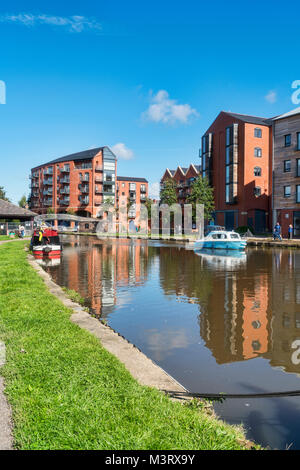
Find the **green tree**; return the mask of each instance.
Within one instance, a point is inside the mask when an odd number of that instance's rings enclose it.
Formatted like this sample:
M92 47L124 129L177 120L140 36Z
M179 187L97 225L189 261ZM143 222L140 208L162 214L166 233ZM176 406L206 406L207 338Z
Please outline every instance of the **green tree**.
M24 208L26 207L27 203L27 199L25 195L23 195L19 201L18 203L19 207Z
M187 203L192 204L193 210L193 217L196 213L196 204L204 204L204 219L208 221L212 219L212 212L215 210L213 188L209 184L207 178L202 178L200 175L192 184L191 188L191 192L187 199Z
M6 190L5 192L4 187L0 186L0 199L4 200L5 201L10 202L9 198L7 198L6 194Z
M160 203L162 204L166 204L170 206L177 203L176 184L176 183L173 179L169 178L164 183L164 185L160 192Z

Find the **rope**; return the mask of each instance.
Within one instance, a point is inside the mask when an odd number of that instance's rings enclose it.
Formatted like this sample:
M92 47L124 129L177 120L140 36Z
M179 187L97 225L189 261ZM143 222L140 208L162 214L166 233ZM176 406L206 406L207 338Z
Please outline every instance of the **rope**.
M287 397L300 396L300 390L289 391L283 392L261 393L255 394L233 394L221 393L217 394L209 393L198 393L182 392L162 390L167 394L175 398L201 398L215 400L233 399L266 398L272 398Z

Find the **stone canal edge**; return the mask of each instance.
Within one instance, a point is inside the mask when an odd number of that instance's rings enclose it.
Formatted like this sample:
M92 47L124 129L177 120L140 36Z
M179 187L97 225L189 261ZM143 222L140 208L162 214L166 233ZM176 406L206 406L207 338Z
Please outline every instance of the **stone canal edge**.
M69 299L60 286L55 283L47 272L37 263L32 255L28 255L28 262L40 276L44 281L49 291L61 301L65 306L73 311L70 320L81 328L88 331L99 339L103 347L119 359L135 379L142 385L153 387L165 392L181 392L180 398L183 400L188 398L183 395L188 392L184 387L131 343L108 326L104 325L97 319L93 317L80 305Z

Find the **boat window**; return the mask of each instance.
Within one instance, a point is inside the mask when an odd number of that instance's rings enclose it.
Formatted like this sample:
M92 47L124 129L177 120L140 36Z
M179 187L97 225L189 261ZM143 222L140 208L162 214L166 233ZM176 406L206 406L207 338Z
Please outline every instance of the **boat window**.
M238 239L239 238L238 234L231 234L231 238L234 239Z
M227 238L226 234L222 233L214 233L216 234L212 234L212 238L215 239L227 239Z

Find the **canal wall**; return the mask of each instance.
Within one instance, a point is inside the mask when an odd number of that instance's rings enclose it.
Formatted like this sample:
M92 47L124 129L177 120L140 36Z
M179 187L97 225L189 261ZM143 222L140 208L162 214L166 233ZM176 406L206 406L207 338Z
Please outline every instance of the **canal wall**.
M282 241L276 240L276 241L270 238L248 238L247 241L247 246L265 247L288 248L300 248L300 240L293 240L283 239Z

